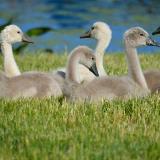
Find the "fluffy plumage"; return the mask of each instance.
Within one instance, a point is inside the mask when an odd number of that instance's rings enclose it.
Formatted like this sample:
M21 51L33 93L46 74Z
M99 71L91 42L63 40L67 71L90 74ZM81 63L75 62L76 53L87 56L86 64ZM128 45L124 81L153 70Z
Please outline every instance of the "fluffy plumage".
M65 82L64 93L69 100L74 101L78 101L76 100L85 101L97 101L103 99L112 100L117 98L124 99L128 99L136 97L143 97L149 94L150 92L148 88L143 74L140 65L136 49L138 46L145 45L147 44L150 39L150 43L152 42L150 38L149 37L148 33L141 28L139 27L135 27L126 31L124 35L124 40L128 65L129 70L128 72L128 76L116 77L106 77L108 76L100 77L95 79L90 82L82 84L79 84L76 78L74 78L71 76L67 76L68 81L67 79ZM72 60L67 61L71 67L67 69L67 74L71 69L73 73L75 77L79 74L77 66L78 61L75 55L73 59L72 56L73 53L74 55L77 51L78 50L74 50L70 57ZM78 52L79 56L83 56L83 55L85 51L84 49L83 52Z
M15 76L11 78L7 77L3 74L1 72L0 77L0 88L1 92L0 93L0 97L9 98L14 98L14 99L23 97L24 98L31 97L35 97L40 98L53 96L56 97L62 95L62 92L60 87L55 78L55 77L50 74L37 72L34 73L25 73L18 76Z

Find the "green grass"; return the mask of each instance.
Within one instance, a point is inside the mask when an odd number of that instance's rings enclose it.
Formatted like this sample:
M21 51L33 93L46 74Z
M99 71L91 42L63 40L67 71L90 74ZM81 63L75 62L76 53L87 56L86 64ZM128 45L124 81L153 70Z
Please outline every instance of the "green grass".
M64 99L60 98L57 99L51 98L41 100L35 99L24 99L9 101L2 99L0 101L0 159L8 160L9 159L28 159L32 160L37 159L41 159L45 160L49 159L68 160L84 160L119 159L128 160L133 159L156 160L160 159L160 100L159 95L153 95L142 99L135 99L127 101L116 101L110 102L104 101L97 104L72 104L66 103ZM49 55L45 54L35 55L31 55L17 56L16 59L22 71L39 70L48 71L65 65L67 56ZM105 59L106 69L110 75L119 74L123 74L127 72L124 56L120 54L106 56ZM140 58L143 69L156 68L160 68L160 55L156 54L154 55L141 55ZM0 59L1 65L2 63L2 59Z

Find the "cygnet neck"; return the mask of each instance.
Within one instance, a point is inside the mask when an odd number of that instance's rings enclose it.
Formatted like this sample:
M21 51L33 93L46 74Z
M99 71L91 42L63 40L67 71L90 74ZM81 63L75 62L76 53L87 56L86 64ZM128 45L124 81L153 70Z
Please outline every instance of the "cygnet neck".
M79 75L79 68L78 66L80 58L80 53L74 52L76 53L72 53L69 58L66 72L66 79L79 83L80 80Z
M106 49L109 45L111 40L111 37L108 37L104 36L99 39L97 39L97 46L95 50L96 59L96 63L99 75L102 76L108 75L107 74L104 68L103 62L104 54Z
M1 48L4 58L4 69L6 76L10 77L19 75L21 74L19 69L16 63L13 55L12 46L10 43L5 42L1 42Z
M131 78L138 84L143 88L146 89L148 89L148 87L144 76L141 68L138 56L136 47L134 47L128 44L126 40L125 42L125 48L126 54L128 65L128 73Z

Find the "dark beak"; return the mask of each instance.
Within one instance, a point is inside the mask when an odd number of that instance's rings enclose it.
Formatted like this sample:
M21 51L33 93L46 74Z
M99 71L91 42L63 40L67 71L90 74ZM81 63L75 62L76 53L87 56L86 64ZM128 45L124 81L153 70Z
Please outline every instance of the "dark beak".
M23 33L22 37L22 41L28 43L34 43L31 38L27 35Z
M153 33L152 31L152 35L160 34L160 27L158 27Z
M91 38L91 30L88 31L84 33L84 34L79 37L81 38Z
M98 77L99 75L96 65L95 61L93 64L89 69L94 75Z
M146 41L146 45L149 46L155 46L160 47L160 43L157 42L149 37L148 37Z

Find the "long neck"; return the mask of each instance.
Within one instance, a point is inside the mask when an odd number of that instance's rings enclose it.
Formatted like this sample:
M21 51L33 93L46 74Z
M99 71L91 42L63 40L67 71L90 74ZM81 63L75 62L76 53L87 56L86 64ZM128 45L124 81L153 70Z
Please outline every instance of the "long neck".
M3 42L1 44L1 48L4 58L4 69L6 76L10 77L19 75L21 74L19 69L16 63L14 58L11 44L10 44Z
M76 55L71 55L70 59L69 57L66 73L66 79L76 82L80 83L79 82L79 76L78 72L79 74L78 67L78 57L74 56Z
M95 52L96 56L96 63L99 74L101 76L107 75L107 74L103 66L103 59L105 51L108 46L110 42L110 40L111 38L104 37L106 38L103 37L102 39L98 40L97 46L95 51L96 53Z
M141 68L137 52L136 48L132 47L127 45L127 43L125 43L126 50L126 54L128 65L128 73L131 78L138 84L143 88L146 89L148 89L148 87L144 76Z

